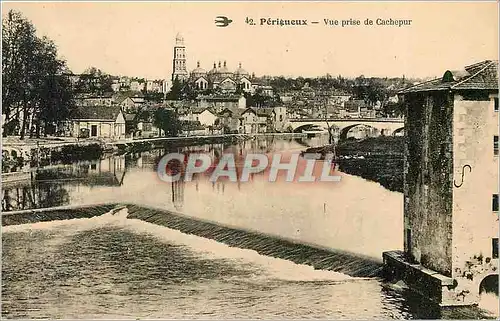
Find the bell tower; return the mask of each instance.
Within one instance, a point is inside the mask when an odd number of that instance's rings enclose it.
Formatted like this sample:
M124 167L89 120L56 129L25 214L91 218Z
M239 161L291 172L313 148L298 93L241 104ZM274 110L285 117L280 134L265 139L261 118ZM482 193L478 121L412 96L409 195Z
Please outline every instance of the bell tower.
M174 47L173 60L173 66L172 81L174 81L176 77L181 81L184 81L188 79L188 74L186 64L186 49L184 43L184 38L179 32L176 37L176 43Z

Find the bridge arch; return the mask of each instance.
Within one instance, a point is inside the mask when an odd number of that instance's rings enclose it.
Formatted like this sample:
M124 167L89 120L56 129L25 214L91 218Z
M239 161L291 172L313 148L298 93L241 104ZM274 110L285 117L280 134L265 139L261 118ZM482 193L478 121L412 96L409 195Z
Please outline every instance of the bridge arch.
M405 129L404 127L400 127L400 128L395 129L392 134L394 136L398 136L402 134L404 134L404 129Z
M376 136L380 135L381 131L381 130L370 125L359 123L360 124L355 124L344 127L340 132L339 138L340 140L344 140L347 139L347 136L349 132L350 131L354 128L360 126L365 127L363 128L369 129L373 132L376 132L377 134ZM368 135L368 137L372 136L373 135Z
M299 133L303 131L304 130L306 130L313 127L315 125L311 123L312 124L304 124L294 129L295 134L296 133Z
M2 150L2 156L4 157L16 159L23 156L23 152L21 149L10 147L3 147Z
M303 131L301 130L307 130L314 127L320 127L326 130L328 129L326 125L325 124L317 123L305 123L307 124L303 124L296 128L294 130L295 133L299 133Z

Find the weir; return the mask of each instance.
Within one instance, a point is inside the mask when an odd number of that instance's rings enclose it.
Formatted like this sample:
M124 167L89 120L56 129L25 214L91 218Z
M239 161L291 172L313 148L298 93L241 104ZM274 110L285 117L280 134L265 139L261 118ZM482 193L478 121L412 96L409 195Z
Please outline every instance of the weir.
M177 230L183 233L206 238L234 247L253 250L262 255L288 260L298 264L308 265L317 269L334 271L354 277L381 277L382 265L374 259L364 256L338 250L317 247L313 245L299 243L270 235L263 234L255 231L249 231L221 225L214 222L205 221L165 210L132 204L97 204L99 205L77 206L32 210L7 213L2 213L2 226L61 220L66 220L78 218L88 218L102 215L111 211L115 212L126 207L128 211L127 219L136 219Z
M95 204L91 205L67 206L27 210L6 212L2 212L2 226L16 225L59 220L65 220L83 218L88 218L102 215L114 209L118 209L117 204Z

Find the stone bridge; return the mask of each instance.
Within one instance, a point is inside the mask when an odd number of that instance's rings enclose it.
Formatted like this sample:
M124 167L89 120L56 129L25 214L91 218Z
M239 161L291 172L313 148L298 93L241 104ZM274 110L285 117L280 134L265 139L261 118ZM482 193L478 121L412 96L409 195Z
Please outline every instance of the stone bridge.
M26 158L30 159L29 158L31 151L29 147L8 146L2 146L2 155L3 157L16 159L20 157Z
M350 130L356 128L354 127L363 126L373 130L372 136L386 135L385 136L395 135L399 133L403 134L404 126L404 119L400 118L333 118L328 120L316 118L311 118L309 119L293 119L289 120L291 126L295 132L299 132L302 130L312 126L319 126L327 130L329 125L332 130L341 140L346 138Z

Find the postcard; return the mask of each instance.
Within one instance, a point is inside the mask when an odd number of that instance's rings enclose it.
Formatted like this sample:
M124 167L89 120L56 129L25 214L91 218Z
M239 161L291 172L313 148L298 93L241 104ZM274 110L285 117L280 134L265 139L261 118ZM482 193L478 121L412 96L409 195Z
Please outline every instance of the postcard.
M179 2L20 2L2 2L2 319L373 319L490 319L499 318L499 152L498 73L499 5L497 1L361 2Z

